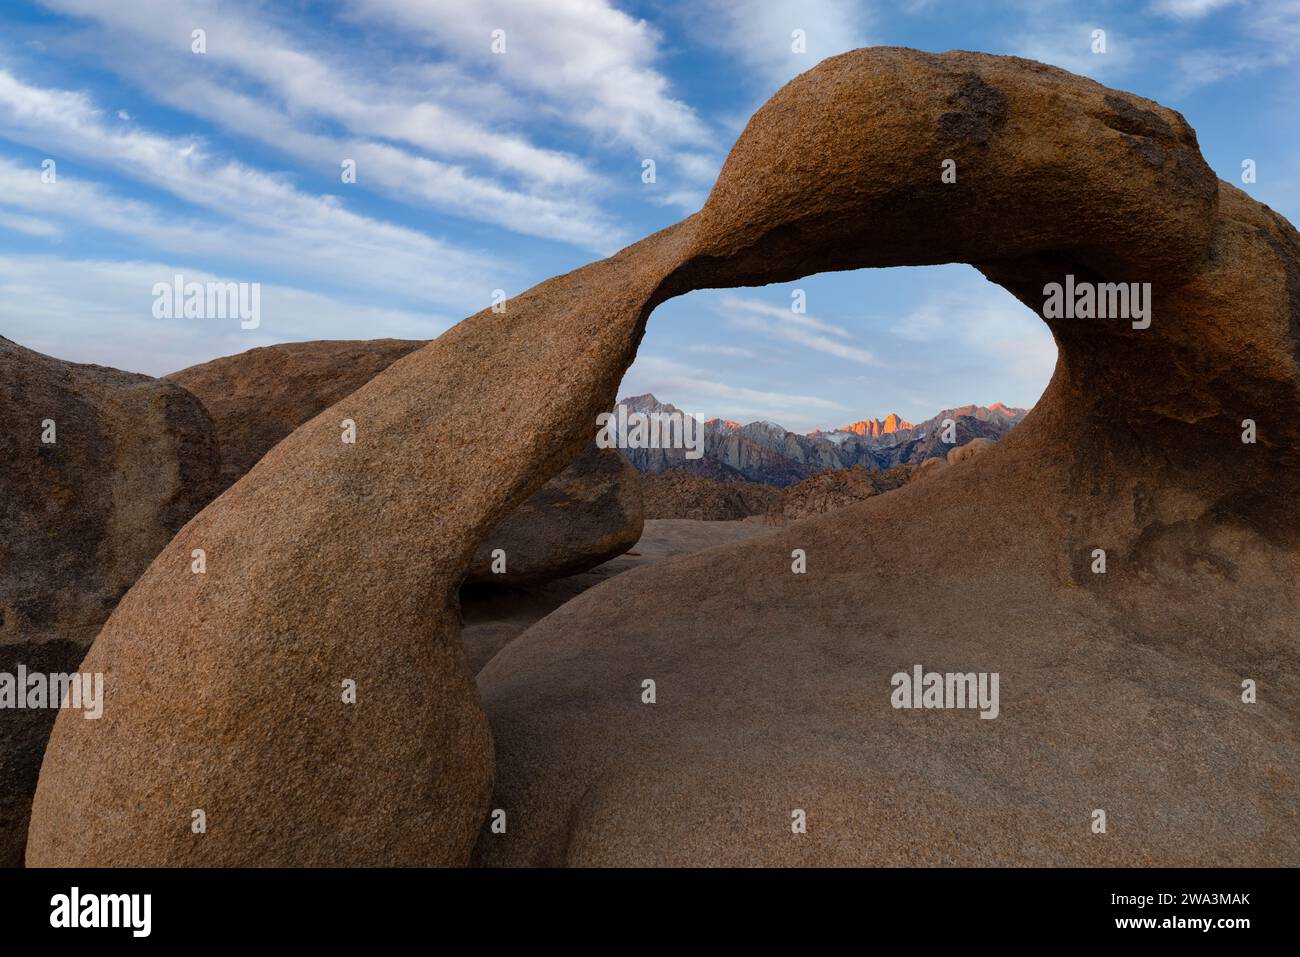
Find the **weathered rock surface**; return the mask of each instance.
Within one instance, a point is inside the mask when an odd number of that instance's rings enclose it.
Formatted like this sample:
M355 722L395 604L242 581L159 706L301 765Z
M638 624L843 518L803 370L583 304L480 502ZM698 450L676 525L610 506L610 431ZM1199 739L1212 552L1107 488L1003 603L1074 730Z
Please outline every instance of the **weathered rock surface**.
M947 465L946 458L929 458L920 463L916 468L912 475L912 481L920 481L933 475L939 470Z
M1294 801L1298 781L1296 423L1300 272L1293 228L1209 172L1182 117L1152 103L1025 61L874 49L833 59L788 85L751 121L693 229L700 282L771 282L816 268L967 260L1039 309L1043 283L1074 276L1154 283L1154 324L1144 331L1122 321L1051 321L1061 357L1046 395L1018 428L963 466L933 466L925 480L756 540L659 565L591 589L514 640L478 676L498 745L496 804L511 814L507 835L482 834L475 858L485 864L1300 864ZM1000 717L984 721L970 711L892 709L891 676L919 664L930 670L1001 673ZM945 195L936 171L950 152L963 172ZM1240 700L1246 677L1276 691L1253 706ZM1240 421L1250 417L1268 438L1245 446ZM1092 575L1088 555L1106 547L1108 574ZM641 704L640 680L656 680L658 704ZM1108 833L1090 833L1093 809L1108 811ZM806 550L808 573L791 574L792 549ZM807 811L808 833L791 834L792 810Z
M796 520L837 510L905 485L910 479L915 467L910 465L900 465L886 471L872 472L861 466L824 473L810 478L785 490L776 508L785 520Z
M415 340L380 339L296 342L258 348L213 360L172 374L168 377L202 399L216 424L221 443L223 489L234 483L291 431L356 390L400 358L428 343ZM615 449L601 453L592 444L561 473L517 509L481 545L467 580L514 586L577 573L614 557L635 542L641 531L641 494L636 472ZM507 551L507 571L503 576L490 573L490 552L499 546Z
M0 336L0 530L0 673L15 675L19 666L42 674L75 672L98 630L121 597L176 531L216 494L218 458L213 426L198 399L170 382L104 367L66 362L34 352ZM30 804L55 711L0 708L0 867L21 864Z
M675 469L662 473L642 473L641 480L647 517L661 519L687 519L703 521L732 521L766 513L780 497L780 491L774 487L742 480L722 481L691 473L683 469Z
M996 441L1008 432L1010 427L994 421L981 420L973 416L957 415L952 418L951 441L946 441L942 418L938 420L936 427L915 437L904 440L882 452L883 468L892 468L904 463L918 463L939 457L945 457L955 448L968 444L977 439Z
M464 445L440 429L447 419L430 397L481 388L407 365L420 351L389 368L413 393L403 400L381 383L362 388L273 447L252 470L182 529L134 586L96 639L82 668L105 672L107 701L100 721L58 719L41 773L28 843L27 864L168 865L456 864L465 862L491 790L491 737L457 639L456 591L475 539L445 506L464 493L464 470L438 471L438 456L464 454ZM206 813L207 832L194 835L189 824L195 808ZM355 420L357 443L342 443L340 421ZM206 552L206 574L191 573L191 551Z
M477 680L496 735L496 805L509 812L509 833L482 836L474 856L483 863L895 863L1300 864L1297 828L1300 435L1297 417L1300 239L1286 221L1211 174L1183 117L1154 103L1027 60L872 48L832 58L788 84L750 120L701 212L602 261L549 281L461 323L292 434L178 535L118 606L86 660L114 674L104 721L57 720L33 809L28 863L423 863L464 861L488 807L492 752L458 639L456 587L487 533L589 443L658 303L698 287L767 284L829 269L968 261L1037 310L1046 281L1152 281L1154 322L1049 320L1061 357L1043 400L996 448L895 492L752 540L631 572L588 590L502 649ZM891 675L920 663L928 669L1001 673L1001 717L891 708ZM480 424L499 415L522 423L522 440L504 449ZM183 826L198 805L226 827L196 839ZM358 677L364 707L338 705L339 678ZM209 575L187 575L189 549L209 548ZM358 445L339 445L336 419L357 419ZM1107 809L1109 832L1091 834L1092 809ZM1246 677L1265 691L1253 706L1240 700ZM1105 576L1088 568L1095 547L1109 552ZM791 833L791 810L807 811L808 834ZM641 703L643 679L657 681L657 705ZM945 158L956 159L958 183L940 181ZM807 572L791 574L794 548L807 552ZM1257 422L1259 441L1242 444L1245 417Z
M957 464L971 459L987 449L992 448L995 444L994 440L986 438L976 438L963 445L950 450L947 455L947 464Z
M428 344L419 340L380 339L376 340L325 340L279 344L221 357L166 376L200 398L217 427L222 459L222 491L243 476L276 444L296 428L359 388L398 359Z
M707 521L668 519L645 520L642 536L633 549L585 572L522 588L467 587L461 591L462 637L471 671L476 673L502 648L532 625L581 593L613 577L658 561L752 538L770 531L763 526L737 521Z
M518 507L480 543L467 578L467 583L516 586L541 582L585 571L624 553L636 543L642 532L644 516L640 475L617 449L599 449L593 442L563 471ZM505 553L505 572L493 572L493 552L499 549Z

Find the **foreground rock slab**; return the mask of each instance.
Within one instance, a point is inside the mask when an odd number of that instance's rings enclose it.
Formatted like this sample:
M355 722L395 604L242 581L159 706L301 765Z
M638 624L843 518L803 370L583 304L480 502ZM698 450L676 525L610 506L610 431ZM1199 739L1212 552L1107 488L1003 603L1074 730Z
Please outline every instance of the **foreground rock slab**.
M82 668L106 673L104 717L92 723L60 713L41 772L26 856L29 866L73 862L103 866L406 864L464 864L491 788L491 740L456 634L455 594L472 542L463 525L436 508L457 498L457 470L441 477L431 463L452 445L427 397L458 388L407 365L419 352L393 366L420 380L407 406L380 384L356 392L273 447L244 477L183 528L128 593L96 639ZM355 423L356 443L343 442L345 418ZM195 552L204 556L204 571L195 572Z
M651 519L645 521L642 535L630 550L585 572L522 588L464 588L461 595L463 621L462 638L471 669L475 674L502 648L532 625L578 595L618 575L649 564L752 538L768 532L765 526L738 521L707 521L680 519Z

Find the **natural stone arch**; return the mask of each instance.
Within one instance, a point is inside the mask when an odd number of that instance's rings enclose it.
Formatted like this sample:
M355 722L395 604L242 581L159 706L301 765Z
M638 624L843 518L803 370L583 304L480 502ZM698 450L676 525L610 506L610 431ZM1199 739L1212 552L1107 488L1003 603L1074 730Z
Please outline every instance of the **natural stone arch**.
M1057 637L1055 656L1099 640L1122 656L1177 645L1179 632L1151 621L1173 594L1222 653L1294 690L1295 593L1296 324L1300 319L1300 244L1288 223L1212 175L1178 113L1037 63L975 54L866 49L830 59L785 87L750 120L701 212L616 254L469 318L291 435L176 537L106 623L83 667L108 673L105 718L95 724L60 715L41 774L28 849L29 864L462 863L486 813L492 765L488 732L457 641L456 590L478 540L590 440L656 304L695 287L763 284L832 269L969 261L1038 311L1043 283L1063 275L1154 283L1154 324L1141 332L1121 323L1049 323L1060 347L1056 372L1038 407L997 449L898 493L851 508L849 532L823 517L763 539L636 573L594 589L521 637L485 669L481 684L503 751L501 792L515 803L509 843L480 849L481 860L717 860L727 841L699 840L689 826L731 814L697 799L757 718L700 706L665 724L691 759L679 779L655 777L644 762L674 755L629 726L622 702L608 698L638 638L743 679L745 662L733 646L683 646L692 629L652 636L645 615L620 622L600 599L642 586L682 585L696 615L785 614L808 599L791 594L787 544L806 534L833 587L851 589L897 572L954 587L974 575L980 612L946 620L944 642L899 632L893 652L951 654L963 645L1031 654L1018 614ZM1185 831L1111 793L1147 830L1131 845L1087 843L1086 825L1070 830L1068 777L1108 721L1047 722L1038 734L1062 734L1064 757L1030 782L1034 813L997 806L1025 767L961 729L947 739L991 764L971 773L968 804L952 801L951 779L890 763L916 735L887 725L792 727L772 697L773 741L811 741L817 754L755 761L755 795L792 780L818 781L825 844L779 845L756 834L752 860L926 860L895 832L851 839L865 809L851 800L862 779L835 780L847 733L879 731L869 804L950 845L933 860L1172 860ZM1199 839L1196 851L1226 860L1296 860L1295 834L1277 825L1296 780L1294 707L1281 706L1263 731L1216 699L1188 719L1218 750L1235 745L1267 768L1236 767L1195 823L1218 822L1234 800L1254 801L1255 817ZM1103 785L1152 769L1170 750L1124 741ZM1098 543L1127 559L1104 585L1088 578L1080 549ZM871 648L835 649L846 627L826 620L803 653L853 659ZM642 758L573 743L576 726L645 746ZM1211 661L1195 639L1161 679L1177 683ZM332 693L341 677L355 678L372 707L341 711ZM498 449L482 423L504 416L520 424L520 445ZM778 683L812 675L804 659L750 675ZM549 656L561 646L591 671L581 688ZM185 827L191 805L223 824L196 841ZM1260 442L1244 449L1235 430L1244 416L1258 421ZM950 535L954 548L923 549L902 534ZM1036 741L1033 730L1003 720L1004 745ZM193 547L207 549L210 575L186 578ZM357 445L339 443L339 419L357 421ZM1014 513L989 492L995 485L1024 499ZM957 160L957 184L940 181L945 158ZM1248 588L1229 588L1232 569L1254 576ZM675 820L662 809L696 802L695 811ZM681 575L737 587L704 590ZM590 639L600 632L621 637L616 649ZM680 627L685 609L656 610ZM1026 698L1021 713L1051 719Z

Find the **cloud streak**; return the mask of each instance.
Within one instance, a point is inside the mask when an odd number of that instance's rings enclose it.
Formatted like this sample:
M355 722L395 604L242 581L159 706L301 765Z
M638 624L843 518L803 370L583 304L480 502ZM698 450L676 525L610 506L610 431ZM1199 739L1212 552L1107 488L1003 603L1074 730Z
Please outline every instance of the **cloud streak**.
M485 256L462 252L422 233L349 212L336 198L302 193L285 180L239 163L211 157L198 140L171 138L113 124L83 93L32 87L0 68L0 136L48 151L58 157L72 156L103 165L209 212L210 218L199 220L192 214L163 214L148 204L120 197L102 186L61 174L53 184L42 183L39 172L0 158L4 201L31 214L45 215L133 236L160 249L241 258L248 262L269 264L328 283L346 277L368 288L394 290L448 304L484 303L512 272Z
M73 361L98 363L153 375L163 375L219 355L227 355L279 342L311 339L434 338L450 325L449 320L431 315L358 303L288 286L263 284L261 294L262 325L256 330L241 330L237 321L152 318L152 284L179 271L192 281L228 281L231 277L176 263L141 261L73 260L48 255L0 256L0 319L5 335L34 350Z
M358 187L527 235L558 239L603 252L613 251L626 238L587 197L601 188L599 175L573 155L533 144L523 136L466 115L466 107L483 101L453 93L437 99L409 82L376 82L371 76L402 76L401 71L365 70L338 62L348 51L318 51L304 48L302 32L291 34L251 8L232 3L216 5L198 0L143 0L107 7L94 0L43 0L47 8L91 20L108 37L103 49L132 48L131 58L107 57L104 64L146 89L156 100L281 151L301 162L337 173L343 159L354 159L359 165ZM192 28L207 30L207 53L195 55L188 44ZM452 90L464 90L473 79L453 74ZM474 161L485 168L478 170L448 160Z
M619 389L619 396L655 392L660 400L672 403L685 411L747 422L759 420L775 421L787 428L810 430L830 414L843 414L847 408L839 402L819 396L751 388L717 380L710 372L680 361L655 355L641 355L629 369Z
M879 360L870 352L850 343L851 337L847 330L800 313L757 300L728 296L717 304L716 309L732 326L865 365L880 365Z

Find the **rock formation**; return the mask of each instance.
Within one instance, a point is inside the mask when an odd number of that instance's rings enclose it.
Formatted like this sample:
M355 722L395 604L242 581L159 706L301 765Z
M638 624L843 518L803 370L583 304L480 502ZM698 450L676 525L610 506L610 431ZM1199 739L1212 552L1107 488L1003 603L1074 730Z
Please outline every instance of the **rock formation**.
M952 429L950 433L945 430L942 419L936 420L935 427L927 430L918 429L915 434L883 450L876 457L882 463L878 468L887 469L904 463L917 464L932 458L944 457L955 448L969 443L976 439L996 441L1008 431L1009 427L1003 428L997 422L959 414L951 417Z
M957 464L969 460L997 444L991 439L980 437L971 440L965 444L952 449L948 453L946 457L948 464Z
M123 594L184 523L216 494L218 458L213 426L199 401L178 386L152 377L53 359L0 337L0 529L0 674L15 675L20 664L31 674L75 672L97 632ZM21 864L26 837L28 811L55 710L14 708L10 703L0 711L0 867Z
M901 465L884 472L871 472L861 466L824 473L810 478L786 490L774 507L785 520L796 520L837 510L887 491L891 491L908 483L915 466Z
M943 410L933 417L915 424L909 423L892 413L884 419L864 420L830 432L816 431L808 435L840 441L850 434L875 440L872 446L882 451L911 443L935 433L942 433L945 420L953 419L960 427L964 419L974 419L980 425L968 424L967 428L975 429L977 434L998 438L1019 423L1027 413L1027 409L1008 407L998 401L987 407L972 404ZM895 458L887 464L914 464L916 460L911 453L893 452Z
M644 473L641 477L647 519L684 519L710 521L729 521L765 514L780 497L780 490L767 485L741 480L720 481L678 469L659 473Z
M845 432L850 432L860 436L875 438L893 435L902 431L909 431L915 428L913 424L902 419L895 413L891 413L883 419L862 420L844 427L838 431Z
M237 481L286 435L361 386L398 359L427 344L423 341L385 339L296 342L257 348L197 365L167 376L200 398L215 421L221 445L223 489ZM563 471L507 517L481 545L468 575L468 581L510 586L534 583L589 569L625 551L638 540L643 519L638 475L617 450L600 451L592 444ZM491 572L491 552L498 547L508 553L504 575Z
M222 459L222 491L243 476L274 446L297 427L359 388L398 359L427 344L419 340L380 339L376 340L324 340L280 344L256 348L196 365L166 376L201 399L217 427Z
M585 572L519 588L467 587L461 591L462 638L471 671L476 673L502 648L532 625L578 595L616 576L649 564L762 535L771 530L764 525L738 521L709 521L682 519L647 519L635 548Z
M778 283L826 270L967 261L1037 310L1048 281L1152 282L1154 321L1144 330L1120 320L1046 320L1059 346L1058 366L1042 401L996 448L895 492L734 545L636 570L583 593L502 649L477 680L496 741L496 805L509 813L508 834L483 833L474 856L483 863L818 863L1297 864L1298 708L1297 336L1300 332L1300 238L1284 219L1213 176L1180 114L1029 60L884 48L835 56L786 85L750 120L701 212L618 253L469 318L293 433L179 534L129 592L92 647L85 666L113 672L103 721L57 720L33 808L29 864L463 862L489 806L493 750L457 637L456 586L487 532L590 442L657 304L694 288ZM1000 717L891 707L891 676L914 667L1002 675ZM522 441L503 449L480 425L497 415L523 422ZM361 705L339 704L339 681L357 678ZM189 552L208 549L208 575L189 575ZM190 834L189 814L207 807L208 833ZM357 444L338 442L342 417L357 421ZM1107 811L1109 831L1091 832L1093 809ZM1243 680L1258 682L1258 703L1242 702ZM941 181L943 160L956 161L957 183ZM1096 548L1108 554L1106 574L1091 572ZM656 681L656 704L643 704L643 680ZM791 833L796 810L806 812L807 833Z
M912 474L912 481L918 481L934 475L938 470L947 465L947 458L931 458L923 461L917 466Z
M629 550L641 536L644 518L640 473L615 449L600 449L593 443L587 446L568 467L517 508L480 543L466 580L470 583L514 586L541 582L586 571ZM504 572L494 572L493 552L503 552Z

